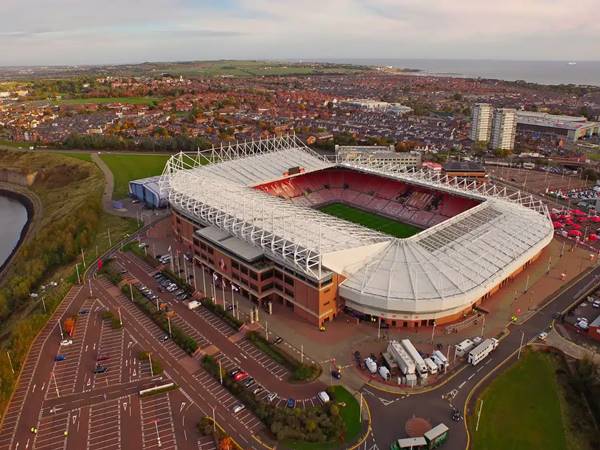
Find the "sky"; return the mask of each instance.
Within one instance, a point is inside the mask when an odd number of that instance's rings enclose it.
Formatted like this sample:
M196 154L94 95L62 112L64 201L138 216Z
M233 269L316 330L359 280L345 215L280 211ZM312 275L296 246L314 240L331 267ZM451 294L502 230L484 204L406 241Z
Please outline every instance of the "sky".
M97 64L219 59L437 58L450 59L566 60L600 60L600 23L596 14L599 0L221 0L0 0L0 65L30 65Z

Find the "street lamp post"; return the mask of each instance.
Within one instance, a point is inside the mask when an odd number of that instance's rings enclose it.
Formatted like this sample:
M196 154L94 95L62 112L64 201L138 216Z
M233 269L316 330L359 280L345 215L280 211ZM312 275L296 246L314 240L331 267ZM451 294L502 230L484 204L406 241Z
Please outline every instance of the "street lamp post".
M7 350L7 355L9 363L11 370L14 376L15 373L11 358L9 353Z

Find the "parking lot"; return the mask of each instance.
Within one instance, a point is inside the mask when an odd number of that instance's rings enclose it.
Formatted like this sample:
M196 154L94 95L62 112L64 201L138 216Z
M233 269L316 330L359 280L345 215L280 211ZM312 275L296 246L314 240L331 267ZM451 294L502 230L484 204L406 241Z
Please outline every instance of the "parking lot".
M121 440L121 413L119 400L115 399L94 405L89 408L89 417L87 443L87 450L97 450L115 448L120 448Z
M64 448L68 434L68 428L71 415L71 411L60 411L40 418L32 447L36 449L49 449L54 450L60 448Z
M206 371L202 369L194 373L194 376L210 394L216 401L215 402L229 410L233 409L234 406L240 403L235 397ZM235 417L241 425L251 432L258 430L262 425L259 419L248 409L244 410L236 414ZM236 365L221 353L214 357L219 362L220 360L223 370L228 372L234 369ZM256 397L266 397L269 393L261 388L261 393ZM250 389L255 389L260 386L254 384Z
M226 337L230 337L238 332L235 330L221 319L213 313L204 307L202 306L195 309L194 312L199 315L211 326L217 330Z
M150 449L159 448L164 449L176 449L177 445L174 428L172 420L172 414L171 403L169 393L164 393L147 397L141 399L140 403L142 427L143 449Z
M197 442L198 450L217 450L217 446L216 445L213 437L211 436L205 436L200 438Z
M60 361L54 361L49 384L46 388L46 399L52 399L61 396L72 394L75 390L78 372L80 369L82 353L87 345L84 342L91 314L87 313L77 317L74 333L72 338L64 334L65 338L73 342L69 345L62 345L60 348L56 357L65 357ZM91 310L94 306L95 300L87 300L83 306L83 310ZM48 355L42 355L47 357L51 357Z
M587 299L577 305L570 313L565 316L565 322L575 327L579 331L577 332L585 333L588 325L594 321L600 314L600 298L597 293L596 295L587 296ZM586 325L582 325L583 321Z
M250 342L246 339L244 339L236 343L244 352L246 354L266 369L274 376L280 380L284 379L290 375L289 370L280 364L274 361L274 360L258 349Z
M100 341L97 349L96 366L104 367L108 370L104 373L93 374L92 385L93 389L121 383L122 379L123 354L124 342L124 328L113 329L110 320L102 320Z
M142 324L152 335L156 340L158 345L163 345L172 355L178 359L183 358L187 356L185 352L170 339L163 341L163 339L166 334L134 304L127 298L123 295L119 294L118 299L123 308L125 308L135 318L136 322ZM111 283L101 278L99 282L104 288L108 289L112 287Z

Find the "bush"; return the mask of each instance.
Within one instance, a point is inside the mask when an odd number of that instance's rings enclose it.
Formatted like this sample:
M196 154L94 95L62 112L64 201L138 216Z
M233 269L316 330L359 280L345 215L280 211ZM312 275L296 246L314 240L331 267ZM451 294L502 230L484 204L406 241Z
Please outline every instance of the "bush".
M169 327L168 320L164 311L160 310L157 310L153 303L146 299L137 288L132 288L132 291L130 292L129 286L125 285L121 287L121 289L124 295L128 297L133 293L133 300L134 304L160 327L165 333L169 334ZM178 327L172 323L171 326L171 335L174 342L187 353L191 355L197 350L198 346L197 342Z
M279 440L288 439L322 443L329 442L340 442L344 437L346 426L340 414L332 414L332 408L326 405L307 408L290 409L286 407L278 407L258 399L249 390L243 389L241 385L225 374L223 374L223 386L257 415L257 416ZM205 356L202 360L202 364L205 370L217 380L220 380L219 373L219 367L213 357Z

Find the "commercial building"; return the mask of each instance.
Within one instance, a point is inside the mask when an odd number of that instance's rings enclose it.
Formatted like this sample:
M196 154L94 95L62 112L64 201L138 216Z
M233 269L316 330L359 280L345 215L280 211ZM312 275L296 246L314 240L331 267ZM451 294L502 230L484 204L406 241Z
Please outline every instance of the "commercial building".
M410 170L371 158L338 158L334 163L312 151L293 135L232 145L205 153L211 164L201 165L201 155L180 153L169 158L159 186L167 193L173 213L172 224L175 235L193 254L194 263L208 271L207 280L198 280L208 295L214 279L222 289L239 288L240 293L258 304L272 302L284 305L304 319L319 326L335 317L345 307L360 315L380 319L393 327L414 327L439 325L460 319L529 265L553 238L553 227L546 206L539 200L516 193L508 194L496 187L453 178L427 170ZM401 239L325 214L317 209L324 204L341 202L403 222L416 224L424 230L408 238Z
M403 152L396 152L393 145L385 146L343 146L335 145L336 158L339 160L347 160L369 158L382 162L388 162L407 167L421 167L422 160L421 153L417 151Z
M517 119L516 110L508 108L499 108L494 111L493 120L491 142L492 148L496 150L513 150L514 147L517 123Z
M491 132L493 116L493 108L490 104L484 103L478 103L474 105L472 113L472 120L470 134L470 139L476 142L489 142L491 136Z
M348 99L342 101L341 104L351 106L357 107L371 111L378 111L389 112L399 114L404 114L412 112L412 108L408 107L399 103L391 103L383 101L379 101L370 99Z
M168 206L168 199L166 193L161 191L159 185L160 176L146 178L135 180L129 182L129 195L144 203L151 208L163 208Z
M443 173L449 177L454 177L483 180L486 176L486 171L483 165L475 162L467 161L449 161L443 165Z
M517 130L547 134L551 134L564 137L567 142L572 143L582 138L600 134L600 123L587 120L585 117L568 116L564 115L555 115L542 112L517 111Z

